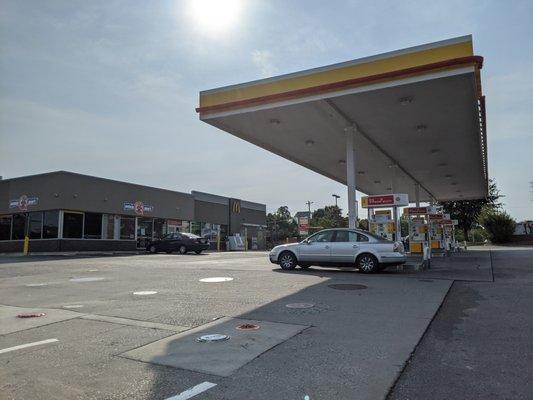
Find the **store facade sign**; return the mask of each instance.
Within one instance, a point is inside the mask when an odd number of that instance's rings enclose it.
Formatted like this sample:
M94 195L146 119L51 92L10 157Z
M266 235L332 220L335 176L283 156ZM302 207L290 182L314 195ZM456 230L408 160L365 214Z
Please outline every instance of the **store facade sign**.
M231 202L231 212L234 213L240 213L241 211L241 204L240 200L234 199L232 199Z
M126 211L133 211L138 215L144 215L145 213L149 213L153 212L154 207L153 206L144 204L142 201L136 201L134 202L124 202L123 206L123 210Z
M37 197L29 197L26 195L22 195L17 199L11 199L9 202L9 207L10 209L17 208L21 211L27 211L29 206L34 206L38 204L39 198Z
M377 195L367 196L363 196L361 199L361 205L363 208L386 207L401 206L405 206L409 205L408 195L404 193L400 193L398 194Z
M443 215L441 214L429 214L428 216L430 221L440 221L444 219Z

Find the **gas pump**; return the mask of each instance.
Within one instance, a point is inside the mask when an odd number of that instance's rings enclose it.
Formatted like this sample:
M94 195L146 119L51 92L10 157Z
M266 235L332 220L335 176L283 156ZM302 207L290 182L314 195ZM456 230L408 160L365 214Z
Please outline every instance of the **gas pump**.
M369 231L377 236L381 237L388 240L394 240L395 223L393 219L391 210L377 210L369 217Z
M404 209L404 215L406 215L408 219L409 241L409 253L423 253L424 244L427 244L428 222L428 207L409 207Z
M440 207L431 206L428 209L429 228L430 246L432 250L444 250L444 241L443 228L442 221L444 220L444 216Z
M407 206L409 203L407 194L400 194L394 194L363 196L361 199L361 206L368 210L369 231L377 235L390 240L401 240L400 218L399 218L398 207ZM374 210L385 208L389 210Z

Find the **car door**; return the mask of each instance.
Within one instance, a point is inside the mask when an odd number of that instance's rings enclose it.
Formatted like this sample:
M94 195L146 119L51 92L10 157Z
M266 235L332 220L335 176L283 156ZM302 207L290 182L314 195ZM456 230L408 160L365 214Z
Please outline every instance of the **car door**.
M171 246L173 251L175 251L179 250L180 246L187 243L185 243L186 239L186 236L180 234L180 233L177 232L173 234L173 237Z
M307 263L322 263L330 261L332 243L335 230L327 230L325 231L321 231L310 237L299 246L299 261Z
M331 246L331 262L338 264L354 264L356 256L359 252L358 234L354 231L342 230L336 230L335 240Z

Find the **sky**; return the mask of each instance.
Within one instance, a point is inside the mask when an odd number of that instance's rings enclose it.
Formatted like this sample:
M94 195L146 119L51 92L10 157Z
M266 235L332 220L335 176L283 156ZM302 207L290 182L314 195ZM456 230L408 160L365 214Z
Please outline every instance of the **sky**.
M42 1L0 0L0 175L7 178L58 170L70 171L186 192L198 190L267 204L269 212L284 204L293 212L307 209L306 201L313 201L312 209L333 204L332 194L340 194L339 205L346 211L346 187L199 121L196 111L198 91L344 61L472 33L475 54L485 57L481 80L487 101L489 173L505 196L504 207L516 220L533 219L533 80L533 1L409 1L219 0L206 5L207 0L123 1Z

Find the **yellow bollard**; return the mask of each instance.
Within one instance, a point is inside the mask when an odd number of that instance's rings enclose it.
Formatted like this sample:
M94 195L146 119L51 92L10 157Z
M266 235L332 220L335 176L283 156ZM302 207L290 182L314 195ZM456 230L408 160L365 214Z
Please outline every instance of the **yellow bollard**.
M220 252L220 229L217 234L217 251Z
M29 237L27 236L26 235L24 239L23 250L23 255L28 255L29 251Z

